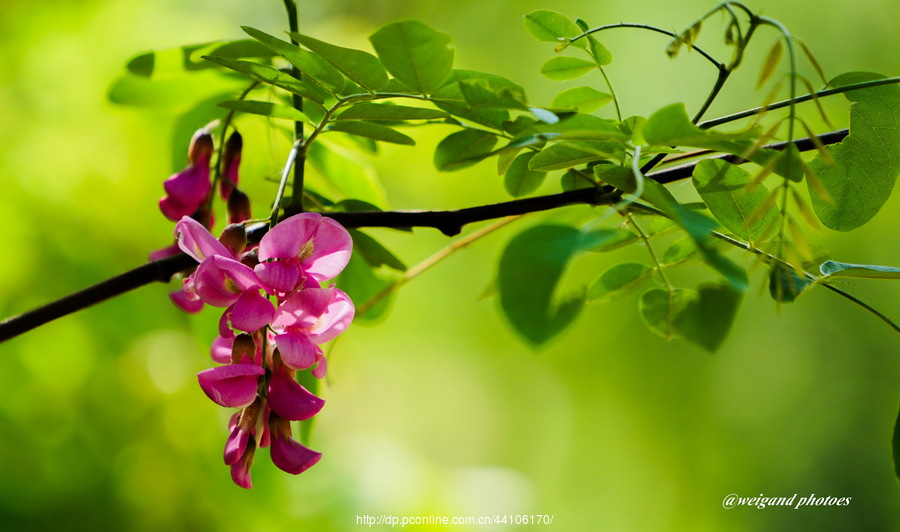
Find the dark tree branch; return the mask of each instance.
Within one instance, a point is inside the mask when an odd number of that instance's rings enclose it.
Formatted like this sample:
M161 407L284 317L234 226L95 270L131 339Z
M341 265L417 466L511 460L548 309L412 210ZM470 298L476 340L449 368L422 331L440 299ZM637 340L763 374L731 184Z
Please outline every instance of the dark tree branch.
M609 205L618 201L620 194L609 186L601 189L588 188L555 194L455 210L437 211L395 211L322 213L349 228L370 227L402 228L429 227L437 229L447 236L458 235L465 225L487 220L553 209L574 204ZM168 282L173 275L191 268L197 263L185 254L175 256L148 263L27 312L0 322L0 343L56 319L153 282ZM690 177L697 161L651 173L647 176L663 184ZM848 134L847 129L818 136L822 144L838 143ZM258 242L269 228L261 225L247 234L251 242ZM794 142L801 151L815 150L815 143L809 138ZM718 155L713 157L740 164L747 161L733 155ZM766 146L771 149L784 149L788 142ZM694 156L704 155L711 152L697 152Z

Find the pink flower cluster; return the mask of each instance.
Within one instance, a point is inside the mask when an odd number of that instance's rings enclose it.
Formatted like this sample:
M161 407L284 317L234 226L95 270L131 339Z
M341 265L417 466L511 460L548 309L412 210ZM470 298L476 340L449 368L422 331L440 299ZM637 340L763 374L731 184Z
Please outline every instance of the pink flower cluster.
M212 213L210 209L213 191L210 166L214 148L212 135L208 127L197 131L192 138L188 152L189 163L186 168L169 177L163 184L166 195L158 201L161 212L170 220L177 222L187 216L199 221L205 228L211 228L214 222ZM222 172L218 180L220 197L227 202L228 224L237 224L252 218L249 197L237 188L239 178L238 171L240 165L243 142L242 136L237 131L233 131L222 149ZM181 289L170 294L171 301L185 312L194 313L200 312L203 307L203 300L191 297ZM150 253L149 260L158 260L178 254L180 250L178 244L174 244Z
M320 283L336 276L349 262L352 246L350 235L339 223L315 213L304 213L287 218L269 231L254 250L245 252L246 236L242 225L230 225L218 240L199 222L185 215L177 224L176 233L179 248L200 263L196 271L184 280L184 298L225 309L220 322L218 337L212 342L211 357L223 365L198 373L201 388L211 400L222 406L242 409L232 417L224 457L235 483L246 488L251 488L250 467L256 448L270 446L271 459L277 467L289 473L299 474L318 462L322 455L292 439L290 422L308 419L317 414L325 403L294 380L296 372L310 370L315 377L322 378L326 372L326 360L319 346L342 333L353 319L354 307L348 296L335 287L322 288Z

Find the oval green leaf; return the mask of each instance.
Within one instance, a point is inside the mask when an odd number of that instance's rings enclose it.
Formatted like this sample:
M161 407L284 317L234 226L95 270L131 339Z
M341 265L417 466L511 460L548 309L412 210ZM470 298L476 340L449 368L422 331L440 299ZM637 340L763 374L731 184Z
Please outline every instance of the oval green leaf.
M822 197L813 185L807 180L814 210L824 225L837 231L850 231L868 222L882 207L890 196L900 171L900 86L891 84L842 93L852 102L850 114L850 133L842 142L825 148L834 161L833 165L819 155L810 162L809 168L818 178L830 198ZM884 78L880 74L857 72L842 75L831 81L830 86L837 87Z
M378 58L364 51L342 47L330 44L302 34L291 32L291 37L325 60L353 82L369 91L380 90L388 84L388 75Z
M629 294L636 290L649 280L654 270L646 265L638 263L622 263L612 267L602 274L588 289L587 296L587 301L611 301Z
M498 288L501 310L515 331L529 342L537 346L545 343L571 324L582 308L584 301L583 296L575 295L561 297L557 296L557 286L569 261L582 247L583 233L572 227L555 225L539 225L525 230L512 239L502 253L498 273Z
M585 163L613 157L623 148L618 143L610 142L584 142L568 141L557 143L547 147L532 158L529 164L532 170L547 171L563 169Z
M558 108L571 109L575 109L583 113L590 113L598 109L613 100L612 95L598 91L590 87L575 87L562 92L555 97L552 102L552 106Z
M576 36L582 33L581 29L572 21L563 15L557 12L549 10L538 10L532 12L525 16L525 23L526 27L531 34L540 41L558 43L568 43L568 39ZM572 45L584 48L586 45L584 39L573 42Z
M435 166L441 171L449 171L458 170L473 165L491 155L491 150L497 141L497 137L491 133L475 130L464 130L452 134L442 140L436 148L434 159Z
M377 123L360 120L343 120L334 122L328 127L327 131L337 131L372 139L378 141L411 146L415 145L415 141L410 137L396 130Z
M750 173L737 166L722 160L704 160L697 164L693 173L693 184L716 219L729 231L747 241L753 241L762 233L765 228L777 218L778 212L775 205L770 205L763 216L756 212L763 204L768 196L768 190L762 184L746 189L752 180Z
M347 119L375 121L431 120L447 118L449 116L446 112L428 108L397 105L382 103L362 102L348 107L336 117L336 120L349 120Z
M546 62L541 69L541 74L553 80L571 80L582 76L596 68L596 64L586 60L568 56L557 56Z
M428 94L441 87L451 72L454 56L454 50L448 46L452 40L448 34L442 33L418 21L408 20L387 24L370 36L370 40L384 67L398 80L410 89L422 94Z
M205 56L206 59L257 80L286 90L320 104L324 102L323 94L308 84L270 66L247 61L236 60L214 56Z
M507 192L514 197L520 197L531 193L538 189L544 180L546 173L537 171L529 170L528 165L535 152L530 151L519 155L512 161L504 176L504 185Z
M329 92L336 95L343 91L345 84L344 78L338 70L327 61L315 54L301 48L297 45L282 40L252 27L245 26L241 27L246 33L286 59L304 75L320 85Z
M298 110L288 106L269 102L249 100L232 100L219 103L221 107L240 112L296 121L309 121L308 117Z

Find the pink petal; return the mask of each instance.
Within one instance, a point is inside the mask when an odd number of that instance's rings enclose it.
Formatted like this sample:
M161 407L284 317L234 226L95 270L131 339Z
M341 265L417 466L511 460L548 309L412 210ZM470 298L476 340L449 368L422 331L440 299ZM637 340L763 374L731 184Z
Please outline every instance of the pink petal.
M275 336L275 342L281 355L282 360L286 366L294 370L303 370L308 368L315 364L318 349L305 333L290 330L282 334Z
M183 205L194 205L196 210L206 198L211 188L209 165L202 165L188 167L167 179L163 184L166 193L175 201Z
M258 377L266 372L262 367L250 364L231 364L231 365L215 367L198 373L198 381L205 394L216 403L222 406L242 408L250 405L256 397L258 385Z
M241 294L234 304L234 308L231 314L231 323L234 328L244 331L251 332L257 331L272 322L275 314L275 310L272 302L262 296L256 291L248 291Z
M283 435L277 435L272 442L270 454L273 463L280 469L291 474L299 474L305 471L317 463L323 455L306 447L287 436Z
M273 292L285 294L293 291L296 287L300 279L300 272L296 263L287 261L276 261L274 262L262 262L257 265L254 270L261 282Z
M201 262L209 256L219 255L224 257L233 258L230 252L201 224L188 216L184 216L177 223L175 229L175 234L178 241L178 246L187 254L199 262Z
M232 349L234 340L234 336L228 337L224 337L220 335L216 337L212 343L210 351L211 357L216 363L227 364L232 361Z
M301 420L308 419L318 413L324 405L325 401L308 391L291 377L280 372L275 372L270 381L267 395L269 406L279 417L291 420Z
M350 260L352 248L352 240L346 229L337 222L329 218L322 218L317 231L313 238L313 252L309 257L302 260L302 267L307 274L320 281L333 278L341 272Z
M312 328L326 311L336 296L335 289L305 288L290 297L280 305L273 325L286 327L290 326L305 329Z
M231 476L234 483L239 486L246 489L252 489L252 481L249 466L242 461L239 461L232 465L231 466Z
M227 283L228 279L223 271L218 266L214 260L208 259L203 261L191 277L191 283L192 289L203 302L218 307L229 307L236 301L241 292L233 283Z
M321 344L330 340L336 337L346 330L352 321L355 313L355 309L351 300L345 293L333 287L334 296L326 311L310 330L310 336L313 342L317 344Z
M165 196L159 200L158 205L163 215L169 220L177 222L183 217L192 215L198 209L198 205L190 204L184 204L174 199L169 196Z
M246 489L252 488L250 469L256 449L256 446L252 439L248 439L248 443L245 450L238 460L231 465L231 475L233 482L237 485Z
M240 291L262 288L262 285L253 269L229 257L221 256L213 256L212 259L220 269L224 272Z
M224 453L224 461L226 465L232 465L238 462L245 452L250 435L248 431L244 430L237 426L232 428L230 435L226 441Z
M183 289L169 293L169 296L171 301L184 312L194 314L199 312L203 309L204 303L194 295L187 292Z
M327 360L323 355L319 360L317 366L313 369L311 373L316 378L321 379L325 377L327 372Z
M302 213L286 219L279 223L262 237L259 246L259 259L263 261L273 258L293 259L297 257L301 250L313 236L316 232L321 216L317 213Z

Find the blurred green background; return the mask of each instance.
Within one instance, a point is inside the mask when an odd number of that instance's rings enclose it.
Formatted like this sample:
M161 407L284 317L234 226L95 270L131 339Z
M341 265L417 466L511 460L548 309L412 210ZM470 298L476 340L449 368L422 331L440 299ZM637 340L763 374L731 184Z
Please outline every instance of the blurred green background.
M254 464L252 492L233 486L221 458L229 413L204 398L193 375L211 365L206 348L215 333L216 311L189 318L168 303L164 286L146 287L0 344L0 530L358 530L357 516L553 514L552 526L412 527L419 530L900 530L900 492L892 470L890 443L900 395L900 340L884 324L828 291L815 290L777 312L757 269L732 333L716 356L651 335L640 322L634 298L588 307L575 326L538 353L525 346L500 318L495 297L481 297L491 284L500 251L512 235L549 215L534 215L506 227L447 259L402 289L389 315L375 323L355 326L336 343L312 447L325 453L321 463L298 478L280 473L260 451ZM156 210L162 181L186 160L172 161L172 132L190 102L133 108L110 104L106 95L129 57L147 50L241 36L241 23L275 33L285 26L281 2L190 0L3 0L0 4L0 178L6 257L0 264L0 316L10 316L143 263L148 252L171 243L172 225ZM705 1L480 1L300 1L302 31L347 46L369 48L366 38L382 22L416 17L455 36L456 67L493 71L523 84L535 104L547 103L562 87L537 73L553 51L526 33L521 15L545 7L596 25L623 21L646 22L679 31L713 5ZM811 47L830 77L853 69L900 74L896 28L900 7L894 0L757 0L750 7L782 21ZM604 39L616 59L609 68L628 114L644 114L678 100L695 109L716 74L695 54L668 61L659 35L618 30ZM393 209L460 207L507 199L492 163L445 175L433 171L432 148L447 131L415 130L420 149L389 147L374 161ZM898 194L873 221L853 234L812 234L840 261L900 265ZM758 69L775 35L767 32L750 51L746 72L732 79L710 117L758 105L766 92L753 90ZM257 212L263 212L275 186L257 178L277 173L287 149L277 142L247 147L245 168ZM722 499L729 495L853 497L844 508L722 508ZM372 231L412 265L449 243L437 231L419 230L412 234ZM895 319L900 319L900 291L894 284L862 281L846 288ZM572 274L601 271L621 257L604 254L577 263ZM838 97L826 102L835 122L846 125L846 102ZM702 266L689 266L685 277L710 274Z

